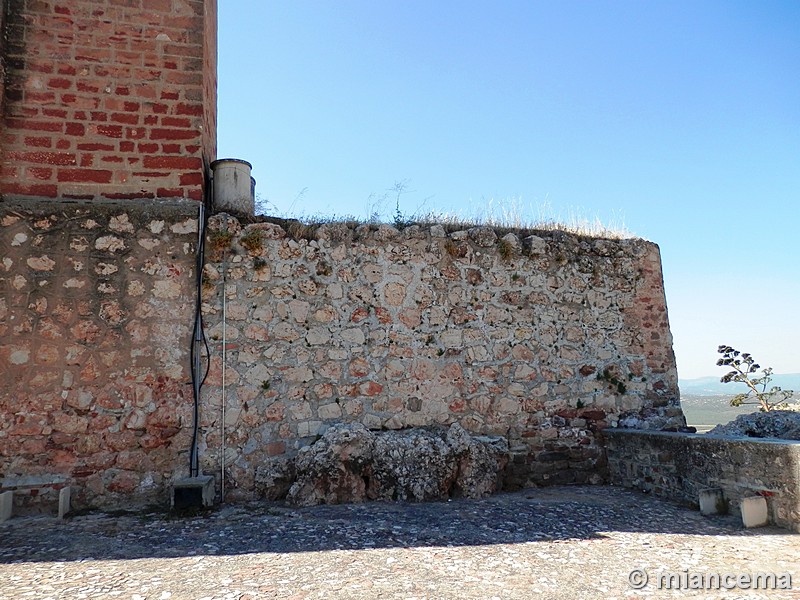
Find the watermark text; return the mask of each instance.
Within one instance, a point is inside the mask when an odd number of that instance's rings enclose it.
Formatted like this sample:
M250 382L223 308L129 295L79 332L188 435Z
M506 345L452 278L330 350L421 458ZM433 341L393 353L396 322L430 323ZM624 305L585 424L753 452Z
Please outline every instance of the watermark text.
M635 589L642 589L651 586L661 590L792 590L792 575L788 573L767 573L763 572L747 573L720 573L694 572L687 570L676 572L665 572L649 573L643 569L635 569L628 574L628 581L630 586Z

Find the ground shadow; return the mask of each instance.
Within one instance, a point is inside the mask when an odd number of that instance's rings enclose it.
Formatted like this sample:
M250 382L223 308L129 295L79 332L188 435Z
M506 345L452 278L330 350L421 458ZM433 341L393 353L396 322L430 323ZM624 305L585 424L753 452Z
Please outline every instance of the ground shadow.
M199 555L235 555L255 553L283 553L386 548L448 546L472 546L580 539L599 539L613 531L703 535L787 535L792 532L775 528L744 530L736 517L705 518L694 510L635 491L606 486L560 486L497 495L479 500L462 499L432 503L377 502L358 504L292 508L274 503L223 506L203 514L186 517L162 513L88 514L61 521L48 517L13 519L0 526L0 563L154 558Z

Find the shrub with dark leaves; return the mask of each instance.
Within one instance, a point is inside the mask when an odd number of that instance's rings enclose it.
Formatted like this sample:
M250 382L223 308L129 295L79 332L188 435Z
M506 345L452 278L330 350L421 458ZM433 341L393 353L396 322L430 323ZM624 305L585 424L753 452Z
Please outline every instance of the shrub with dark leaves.
M767 387L772 378L773 368L762 369L761 376L757 375L760 365L756 363L751 354L747 353L742 353L730 346L720 345L717 352L723 355L717 362L717 366L729 367L732 369L719 380L723 383L742 383L748 387L748 392L737 394L730 402L733 407L748 404L758 405L760 410L764 412L787 407L787 400L793 396L793 390L784 390L778 386L773 386L768 391Z

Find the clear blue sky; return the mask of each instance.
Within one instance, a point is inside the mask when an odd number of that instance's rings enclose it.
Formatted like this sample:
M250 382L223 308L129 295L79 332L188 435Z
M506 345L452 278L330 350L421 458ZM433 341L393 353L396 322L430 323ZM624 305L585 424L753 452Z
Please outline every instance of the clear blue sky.
M800 85L800 1L489 1L349 0L313 1L221 0L219 11L219 156L242 158L253 163L258 193L285 215L351 215L365 219L375 207L369 197L380 197L397 181L409 181L400 206L405 213L434 210L468 215L485 213L487 204L522 206L534 220L544 205L552 216L580 215L618 224L660 245L679 374L683 378L723 374L715 365L717 344L738 346L778 372L800 372ZM395 205L379 206L390 219Z

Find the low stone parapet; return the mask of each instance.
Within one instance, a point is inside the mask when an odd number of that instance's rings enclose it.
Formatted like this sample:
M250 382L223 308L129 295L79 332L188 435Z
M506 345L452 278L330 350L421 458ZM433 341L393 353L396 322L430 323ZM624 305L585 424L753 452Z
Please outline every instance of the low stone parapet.
M767 503L770 523L800 532L800 442L787 440L740 438L695 434L609 429L605 433L610 482L698 506L701 492L710 488L720 489L726 502L734 509L740 506L744 499L756 496L764 497Z

